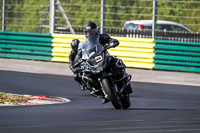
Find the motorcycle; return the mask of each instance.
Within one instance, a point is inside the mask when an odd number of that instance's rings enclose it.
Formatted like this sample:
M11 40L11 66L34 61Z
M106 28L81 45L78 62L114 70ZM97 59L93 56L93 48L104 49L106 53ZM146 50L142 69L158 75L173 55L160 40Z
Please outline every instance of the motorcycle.
M86 85L87 89L91 91L91 95L101 98L107 101L111 101L111 102L115 109L122 109L120 108L126 109L130 107L131 103L129 97L129 92L128 94L126 88L131 86L130 85L131 76L126 73L124 70L123 75L124 76L119 79L115 78L117 77L115 70L112 69L112 66L110 66L110 59L111 55L108 53L107 49L112 48L105 46L105 47L98 42L98 38L89 40L87 40L82 43L88 43L83 46L88 46L84 48L86 49L82 49L82 61L79 65L79 67L81 71L81 78L82 82ZM118 65L118 67L124 68L124 64L122 62L119 58L115 58L117 59L116 65Z

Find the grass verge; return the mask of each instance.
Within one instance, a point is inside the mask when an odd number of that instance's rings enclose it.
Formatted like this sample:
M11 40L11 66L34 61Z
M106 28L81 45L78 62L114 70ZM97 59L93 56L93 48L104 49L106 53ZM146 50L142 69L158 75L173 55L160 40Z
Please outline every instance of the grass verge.
M28 102L30 100L32 99L26 96L17 95L11 94L0 92L0 104L16 104Z

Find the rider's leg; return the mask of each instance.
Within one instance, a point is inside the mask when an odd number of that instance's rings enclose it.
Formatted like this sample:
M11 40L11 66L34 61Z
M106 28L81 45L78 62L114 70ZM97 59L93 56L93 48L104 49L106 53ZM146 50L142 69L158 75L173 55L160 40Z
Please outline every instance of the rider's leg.
M83 82L81 78L81 74L80 73L76 73L74 77L75 81L77 81L79 84L81 88L81 90L86 90L87 88L85 84Z
M110 58L110 62L112 66L111 66L113 69L116 75L115 78L116 76L116 81L117 79L120 83L120 79L121 81L123 80L127 80L125 81L127 84L126 91L128 94L132 93L132 88L130 83L131 77L131 76L126 73L125 69L126 67L122 60L118 58L115 56L111 56Z

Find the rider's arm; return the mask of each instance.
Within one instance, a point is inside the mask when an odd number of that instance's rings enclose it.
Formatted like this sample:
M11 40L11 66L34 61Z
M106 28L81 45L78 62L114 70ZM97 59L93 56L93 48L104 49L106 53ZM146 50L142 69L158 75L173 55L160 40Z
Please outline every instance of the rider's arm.
M100 43L104 46L112 48L111 47L113 48L119 45L119 41L116 39L110 37L109 35L105 34L100 34L100 40L99 38Z
M73 64L76 54L77 53L73 52L73 49L70 53L69 58L69 66L72 72L76 71L75 70Z
M79 64L82 62L82 58L81 57L82 53L83 52L79 51L75 54L72 52L70 53L69 58L69 66L71 70L73 73L77 73L80 72L81 68L79 68Z
M83 50L79 49L76 55L73 65L74 68L78 66L82 61L82 51Z
M78 49L80 41L77 39L73 39L71 43L71 47L72 49L69 56L69 66L73 73L74 71L75 73L75 69L74 62L76 61L76 57L78 52Z

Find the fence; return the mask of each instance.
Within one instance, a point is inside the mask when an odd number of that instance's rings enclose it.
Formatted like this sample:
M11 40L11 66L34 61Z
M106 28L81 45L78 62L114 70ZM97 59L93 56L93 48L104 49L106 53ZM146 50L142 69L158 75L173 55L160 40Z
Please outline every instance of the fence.
M180 32L162 31L157 31L155 32L156 36L155 39L160 40L169 40L174 41L191 42L200 42L200 33L198 32ZM121 29L115 29L107 28L106 30L105 28L105 33L109 34L109 35L122 37L135 38L152 38L152 30L129 30L129 31ZM84 34L83 29L81 28L74 28L74 31L78 34Z
M104 29L108 31L108 29L117 30L121 29L127 20L152 20L153 16L153 0L106 0L104 6L104 12L101 12L101 0L95 1L86 0L84 1L80 0L72 1L60 0L55 2L55 13L54 17L55 33L73 33L70 27L74 29L78 28L82 28L83 25L89 21L94 21L99 27ZM0 19L2 30L24 32L34 32L49 33L49 22L50 16L49 14L50 0L1 0L1 6L2 6ZM158 0L156 10L157 8L157 20L164 20L173 21L184 25L191 29L195 34L184 34L189 36L181 36L180 40L184 40L184 38L190 38L190 36L194 36L196 33L200 31L200 1L194 0L186 0L182 1L176 0ZM164 39L166 40L172 36L158 36L161 34L156 34L155 38ZM177 38L177 33L173 33L174 38ZM101 26L102 18L104 23L103 27ZM121 33L116 35L122 36L125 34ZM137 35L141 32L137 32L135 36L141 37ZM104 17L100 18L102 14ZM188 41L194 40L193 38ZM5 2L5 7L4 5L3 1ZM170 31L169 34L173 34Z

